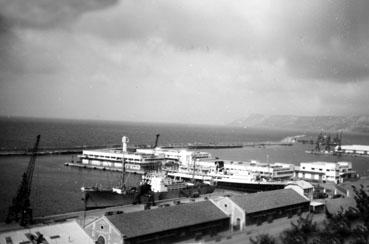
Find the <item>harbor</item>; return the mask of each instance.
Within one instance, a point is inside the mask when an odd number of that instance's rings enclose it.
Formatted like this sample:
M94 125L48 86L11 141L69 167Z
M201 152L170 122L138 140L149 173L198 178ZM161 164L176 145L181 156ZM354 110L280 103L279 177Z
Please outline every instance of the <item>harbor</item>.
M81 154L41 155L33 148L31 157L35 157L34 203L35 210L31 225L26 228L44 228L33 230L45 234L45 238L51 243L53 235L48 232L47 228L77 224L80 233L87 233L87 237L95 241L100 223L104 222L104 228L114 229L114 223L125 225L125 218L132 218L136 221L141 218L148 218L151 222L162 216L169 218L180 218L181 211L198 211L204 213L205 209L213 209L212 214L217 213L217 218L207 216L208 220L198 222L196 216L189 217L187 224L193 226L191 230L184 227L185 223L178 225L182 232L186 232L186 240L203 240L207 242L219 240L225 241L239 238L240 234L256 230L262 226L285 219L297 219L300 214L314 213L321 220L321 210L338 198L352 199L353 193L349 183L358 181L365 182L365 178L359 179L356 170L357 162L352 163L341 157L339 161L327 161L326 155L317 160L304 153L306 147L295 143L287 147L258 147L195 149L185 147L167 147L162 144L157 136L153 143L140 148L130 145L128 137L123 136L121 146L82 149ZM49 205L52 209L57 209L57 202L65 208L65 203L71 204L71 208L56 212L51 211L40 214L38 196L56 196L51 193L53 186L41 188L47 181L40 182L37 164L45 166L51 163L65 173L63 177L71 177L63 187L63 195ZM254 214L227 217L228 210L223 205L244 207L242 201L253 201L256 197L261 199L255 201L270 201L270 197L278 200L283 212L274 210L277 205L270 206L263 210L266 214L261 217L256 213L261 209L254 209ZM274 152L295 150L300 149L299 159L306 158L298 163L282 162L273 156ZM150 235L165 242L171 240L169 236L181 234L168 226L161 226L159 231L154 229ZM265 155L257 160L246 160L229 159L227 154L231 152L242 152L246 153L259 152ZM128 233L123 242L145 239L143 232L137 236L120 228L120 233ZM23 227L11 225L1 225L2 233L19 232ZM44 198L42 205L47 210L49 198ZM12 155L7 160L20 160ZM94 179L87 182L83 179L91 178L95 174ZM172 215L170 209L175 209L176 214ZM42 193L42 189L48 189L48 193ZM197 229L199 222L204 228ZM113 237L104 234L105 239ZM291 199L287 204L283 199ZM226 153L220 157L219 152ZM241 159L246 158L240 154ZM153 215L158 217L147 217ZM73 196L68 191L73 192Z

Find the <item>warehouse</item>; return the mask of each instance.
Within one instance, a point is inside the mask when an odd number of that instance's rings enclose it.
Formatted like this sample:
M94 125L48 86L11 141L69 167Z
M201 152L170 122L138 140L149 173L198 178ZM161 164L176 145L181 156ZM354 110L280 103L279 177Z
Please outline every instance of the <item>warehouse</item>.
M229 229L229 217L210 201L199 202L184 204L168 207L136 212L120 214L108 216L104 216L94 221L85 227L86 232L99 244L138 243L164 243L189 239L207 234L216 234L217 232L224 231Z
M256 224L260 224L265 221L273 221L273 219L281 217L290 216L304 212L309 210L310 201L306 197L302 196L293 189L282 189L280 190L268 191L249 194L236 195L224 198L220 200L214 201L215 204L231 217L231 223L234 229L239 229L243 230L246 225Z

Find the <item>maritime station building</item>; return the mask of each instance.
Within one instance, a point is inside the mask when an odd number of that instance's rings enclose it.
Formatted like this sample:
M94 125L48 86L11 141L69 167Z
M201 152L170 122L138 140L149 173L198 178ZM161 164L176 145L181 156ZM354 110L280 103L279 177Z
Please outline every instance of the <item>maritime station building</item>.
M169 243L189 240L187 239L197 238L207 234L214 235L219 232L229 230L230 224L230 218L226 214L210 201L202 201L142 211L103 216L86 225L85 229L89 236L99 244L137 243Z
M246 226L254 224L260 224L266 221L270 222L277 218L284 217L291 217L296 214L300 214L303 212L309 211L310 204L309 200L292 189L283 189L279 190L238 195L211 200L221 209L230 216L232 228L235 230L243 230Z
M338 163L332 162L301 162L299 166L295 168L295 174L296 178L308 181L317 182L331 182L336 184L341 183L355 172L352 170L352 166L351 162L336 162Z

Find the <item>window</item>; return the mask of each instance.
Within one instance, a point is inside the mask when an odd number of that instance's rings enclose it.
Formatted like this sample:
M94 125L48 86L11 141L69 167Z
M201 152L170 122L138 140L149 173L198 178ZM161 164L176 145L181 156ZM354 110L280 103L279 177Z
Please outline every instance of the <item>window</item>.
M5 240L6 240L6 244L13 244L13 242L11 238L12 237L6 237Z

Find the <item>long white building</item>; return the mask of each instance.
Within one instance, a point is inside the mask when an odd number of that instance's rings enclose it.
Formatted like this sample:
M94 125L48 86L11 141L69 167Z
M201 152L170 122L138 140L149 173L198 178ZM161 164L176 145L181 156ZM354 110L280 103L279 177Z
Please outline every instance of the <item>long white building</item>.
M328 182L338 183L342 183L345 177L350 174L355 173L352 170L352 166L351 162L323 162L320 161L316 162L301 162L299 167L294 170L297 178L309 181Z
M369 157L369 146L367 145L342 145L340 146L336 146L335 148L335 152L339 153L350 154L364 155L368 155Z

